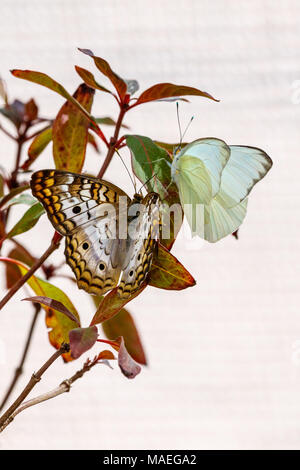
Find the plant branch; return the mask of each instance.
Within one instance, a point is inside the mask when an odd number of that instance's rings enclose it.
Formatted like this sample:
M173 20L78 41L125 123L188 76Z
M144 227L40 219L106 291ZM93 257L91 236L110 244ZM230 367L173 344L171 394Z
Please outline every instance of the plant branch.
M17 140L17 137L15 137L8 131L0 125L0 130L7 136L11 139L15 141Z
M93 367L99 363L97 355L93 361L87 360L81 369L76 372L73 376L68 379L64 380L59 386L52 390L25 402L17 407L1 424L0 420L0 433L12 422L16 415L28 408L35 405L56 397L62 394L70 391L71 386L74 382L80 378Z
M49 247L44 253L33 265L24 276L17 281L3 298L0 302L0 311L4 306L13 296L25 283L44 262L59 246L62 236L56 233L55 234Z
M43 365L36 373L33 373L29 381L19 396L15 401L8 409L0 418L0 429L1 431L3 426L6 421L10 422L12 420L11 416L15 411L21 404L25 399L34 387L41 379L42 376L45 372L52 364L58 358L63 354L70 350L69 344L63 343L60 348L60 349L55 352Z
M3 409L12 392L14 389L17 382L19 378L23 372L23 368L27 355L32 337L33 333L39 313L41 309L41 305L36 303L37 304L34 304L35 311L32 320L25 346L21 359L21 360L17 368L15 369L15 373L12 381L4 397L0 406L0 411Z
M128 105L124 105L122 106L121 106L113 137L110 140L110 141L107 154L102 166L99 172L98 177L99 179L103 178L105 172L109 165L114 154L116 145L117 143L120 130L124 116L127 111L128 107Z

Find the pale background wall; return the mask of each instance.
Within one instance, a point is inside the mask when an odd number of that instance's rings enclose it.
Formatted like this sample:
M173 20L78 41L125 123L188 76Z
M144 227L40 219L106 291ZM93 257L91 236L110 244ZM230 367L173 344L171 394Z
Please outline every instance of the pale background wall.
M72 392L25 412L1 435L0 449L53 449L159 449L300 448L300 374L297 343L300 339L299 284L300 239L299 202L299 128L300 110L292 86L299 79L300 5L297 0L230 1L226 0L167 0L163 1L91 0L87 3L75 0L0 0L0 22L1 76L7 80L10 96L22 99L36 98L44 115L53 116L63 102L60 97L41 87L13 78L9 73L10 68L29 68L50 74L72 92L80 81L73 68L74 63L96 71L88 57L77 52L76 47L86 47L108 60L123 77L139 79L142 89L157 82L169 81L202 88L222 100L219 104L196 97L180 107L183 124L194 114L195 119L188 133L188 140L211 135L222 138L230 144L254 145L266 149L275 164L265 181L256 187L249 202L248 215L240 233L240 241L229 237L215 245L200 243L197 251L188 249L185 241L177 241L173 251L197 279L197 286L182 292L167 292L150 288L130 304L130 310L137 321L145 346L150 365L133 381L125 380L116 366L114 371L100 366L73 387ZM1 313L0 346L6 357L0 356L1 395L19 358L23 339L31 318L31 307L18 301L27 294L23 290ZM179 139L174 104L157 103L145 105L129 114L127 122L134 132L172 142ZM47 342L45 326L41 315L24 374L19 385L24 385L28 377L54 351ZM36 389L34 395L53 388L76 370L83 361L66 365L56 362ZM31 233L22 237L37 254L43 252L50 242L49 224L45 218ZM94 309L84 293L77 291L67 282L58 281L60 286L66 287L86 324ZM105 177L132 193L128 178L116 159ZM116 109L108 97L97 95L93 113L114 115ZM13 152L12 144L1 134L1 162L6 164ZM97 171L100 158L89 149L87 169ZM50 148L40 160L39 167L52 167ZM53 258L62 259L62 249Z

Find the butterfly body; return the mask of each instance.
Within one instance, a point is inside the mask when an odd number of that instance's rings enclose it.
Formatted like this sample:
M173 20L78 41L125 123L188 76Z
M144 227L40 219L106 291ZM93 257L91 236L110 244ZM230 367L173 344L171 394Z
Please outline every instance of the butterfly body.
M31 186L33 195L41 201L45 208L49 219L56 230L66 237L65 256L76 277L78 286L91 294L102 295L118 285L118 295L123 298L130 297L141 285L145 280L149 272L158 239L159 215L159 196L155 193L150 193L143 197L137 193L131 201L128 195L116 186L106 181L91 177L58 170L41 170L32 175Z

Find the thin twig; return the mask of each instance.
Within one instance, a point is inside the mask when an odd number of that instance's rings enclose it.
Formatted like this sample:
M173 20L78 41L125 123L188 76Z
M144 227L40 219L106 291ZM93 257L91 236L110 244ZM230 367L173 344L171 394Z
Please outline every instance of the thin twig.
M110 141L107 154L102 166L99 172L98 177L99 179L103 178L104 174L110 163L115 151L115 146L117 142L118 137L122 123L125 114L128 108L126 105L126 107L122 106L120 109L120 111L116 125L114 134Z
M0 422L0 433L12 422L16 415L28 408L35 405L56 397L62 394L70 391L71 386L74 382L80 378L93 367L99 363L97 356L93 361L87 360L81 369L76 372L73 376L68 379L64 380L59 386L52 390L25 402L21 405L16 408L14 412L10 414L8 418L1 424Z
M15 141L17 140L17 137L14 136L8 131L0 125L0 130L11 139Z
M51 365L59 357L70 350L69 344L63 343L59 350L56 351L43 365L36 373L33 373L29 381L26 386L18 397L14 402L8 409L0 418L0 431L2 430L2 426L7 422L5 421L11 421L11 416L15 411L21 404L25 399L34 387L41 379L42 376L45 372Z
M54 236L50 245L44 253L33 265L24 276L17 281L3 298L0 303L0 311L4 306L13 296L25 283L34 273L44 262L59 246L62 236L58 235L57 237Z
M15 373L12 381L4 397L0 406L0 411L3 409L12 392L14 389L17 382L19 378L23 372L23 367L26 359L30 344L33 333L38 316L39 313L41 309L41 305L36 303L34 306L35 310L29 330L28 336L25 345L23 353L20 362L18 366L15 370Z

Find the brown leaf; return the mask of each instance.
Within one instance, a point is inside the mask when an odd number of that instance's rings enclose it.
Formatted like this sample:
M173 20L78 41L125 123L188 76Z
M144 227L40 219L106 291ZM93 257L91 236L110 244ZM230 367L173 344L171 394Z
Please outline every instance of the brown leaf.
M159 244L158 247L158 256L153 260L150 274L149 285L163 289L172 290L181 290L195 285L196 281L192 276L177 259L177 258L170 253L163 245Z
M67 101L60 110L53 124L53 154L56 168L80 173L85 159L86 147L88 139L89 120L83 115L73 103ZM82 83L76 91L73 98L85 109L90 113L93 100L94 90Z
M219 101L206 92L204 92L196 88L187 86L180 85L176 85L171 83L161 83L153 86L143 92L138 99L135 104L130 107L136 106L140 104L161 99L165 98L174 97L178 97L186 95L193 95L205 97L211 99L215 101Z
M129 353L135 361L141 364L146 365L147 362L140 337L133 318L127 310L123 308L119 313L112 318L102 323L102 327L105 335L108 339L112 340L117 337L123 336L126 347Z
M93 74L87 70L78 66L74 66L77 72L82 79L88 86L97 90L98 90L112 94L112 92L106 88L96 82L96 81Z
M143 291L146 286L145 282L130 298L124 299L120 298L117 293L117 287L112 290L106 295L103 297L91 322L90 325L93 325L101 323L111 318L115 315L129 302L139 295Z
M32 99L26 103L25 106L24 120L28 122L30 122L36 119L38 115L38 108L34 100L35 99Z

